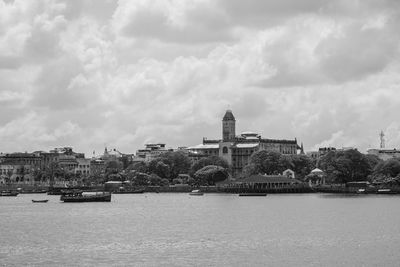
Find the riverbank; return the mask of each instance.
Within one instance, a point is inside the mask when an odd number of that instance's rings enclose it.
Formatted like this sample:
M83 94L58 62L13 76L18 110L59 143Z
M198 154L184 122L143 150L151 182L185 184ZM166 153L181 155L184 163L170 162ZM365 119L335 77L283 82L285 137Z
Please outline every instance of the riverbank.
M141 187L145 192L162 193L188 193L193 190L198 189L205 193L226 193L230 194L247 193L263 193L274 194L297 193L327 193L350 194L400 194L400 187L369 187L365 188L347 187L343 185L330 185L311 187L303 185L304 186L297 186L281 188L256 189L244 188L229 188L213 186L192 186L183 184L185 185L154 186ZM47 186L19 185L15 185L5 186L0 186L0 191L10 190L13 191L17 191L22 194L37 193L45 193L54 194L52 193L59 194L62 190L69 189L66 187L54 187L51 189ZM96 186L88 186L74 187L72 188L88 191L104 191L104 185L98 185Z

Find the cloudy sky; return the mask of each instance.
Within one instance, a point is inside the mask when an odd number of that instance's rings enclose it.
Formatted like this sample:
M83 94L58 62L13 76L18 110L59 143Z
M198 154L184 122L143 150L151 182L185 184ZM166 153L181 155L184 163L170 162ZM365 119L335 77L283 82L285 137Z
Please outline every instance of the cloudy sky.
M379 130L385 130L388 147L400 147L400 1L396 0L305 0L301 1L245 0L160 0L110 1L106 0L52 1L0 0L0 152L46 150L61 146L71 146L90 155L94 149L98 155L106 146L128 153L134 152L148 142L164 142L170 147L195 145L201 143L202 137L221 138L221 118L228 108L232 109L237 121L237 132L249 130L258 132L267 138L298 139L309 150L324 146L357 146L362 151L379 145Z

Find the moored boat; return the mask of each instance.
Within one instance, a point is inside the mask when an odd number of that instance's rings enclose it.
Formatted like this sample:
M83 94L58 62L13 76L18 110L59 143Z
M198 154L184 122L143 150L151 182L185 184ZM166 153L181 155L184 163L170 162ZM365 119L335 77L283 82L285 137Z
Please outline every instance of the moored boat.
M1 191L0 194L0 196L17 196L19 193L15 191L5 190L6 191Z
M239 196L265 196L268 194L266 193L240 193Z
M363 188L361 188L357 190L356 193L359 194L365 194L366 192L367 191Z
M71 190L69 191L64 191L60 198L61 201L66 202L110 202L111 200L111 193L109 192L85 192L78 190Z
M44 199L46 200L32 200L33 203L47 203L48 201L48 199Z
M191 195L200 196L204 194L204 193L199 190L193 190L188 194Z
M388 188L382 188L384 189L379 189L377 190L377 194L393 194L397 193Z
M143 189L137 189L135 190L121 190L111 192L114 194L140 194L144 193L145 190Z

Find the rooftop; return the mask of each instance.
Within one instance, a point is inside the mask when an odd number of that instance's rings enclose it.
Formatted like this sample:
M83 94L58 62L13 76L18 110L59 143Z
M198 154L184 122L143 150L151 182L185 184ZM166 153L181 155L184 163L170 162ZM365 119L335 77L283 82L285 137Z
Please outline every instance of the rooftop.
M227 110L223 118L223 121L235 121L235 118L231 110Z

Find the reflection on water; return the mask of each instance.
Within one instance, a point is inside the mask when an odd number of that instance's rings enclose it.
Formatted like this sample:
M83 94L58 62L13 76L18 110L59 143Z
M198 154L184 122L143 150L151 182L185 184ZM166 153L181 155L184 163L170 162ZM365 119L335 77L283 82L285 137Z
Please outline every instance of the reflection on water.
M398 196L354 195L315 194L271 195L265 197L240 197L236 195L208 194L199 197L186 194L161 194L113 195L112 203L59 203L59 196L46 196L50 201L45 204L32 203L30 199L41 199L45 195L23 195L13 198L0 198L0 222L1 228L0 265L75 266L79 265L94 266L124 265L145 266L289 266L397 266L399 261L398 250L400 237L397 233L400 220L398 209Z

